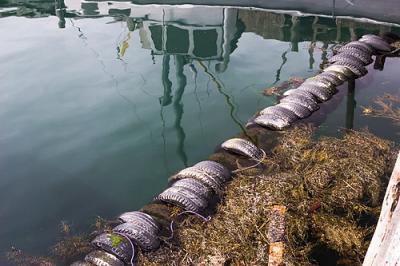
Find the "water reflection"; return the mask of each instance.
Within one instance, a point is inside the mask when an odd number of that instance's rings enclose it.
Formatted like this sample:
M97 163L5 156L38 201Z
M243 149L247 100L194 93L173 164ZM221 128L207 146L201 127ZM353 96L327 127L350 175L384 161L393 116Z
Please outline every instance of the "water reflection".
M162 56L162 69L161 76L163 87L163 94L160 98L161 112L162 117L163 109L172 103L175 116L174 127L178 138L177 153L184 165L188 165L188 159L184 148L185 132L181 124L184 111L182 99L187 82L184 67L188 66L197 78L197 70L193 62L197 62L214 83L218 91L224 96L229 107L232 120L243 130L242 122L235 116L236 108L231 95L223 91L223 86L205 65L203 62L213 63L216 73L223 73L228 67L230 55L234 50L243 30L238 19L238 11L234 9L222 8L212 9L210 16L204 16L205 12L211 12L206 8L197 8L193 10L178 10L171 8L153 8L140 11L132 12L132 16L126 19L129 30L139 30L140 41L142 44L142 48L151 50L151 56ZM173 54L176 74L176 90L173 97L172 93L173 82L169 79L170 69L170 58ZM198 100L200 110L202 103Z
M186 68L194 74L196 100L201 113L202 107L197 95L197 64L217 90L224 98L229 111L229 116L238 129L244 131L243 123L237 115L237 107L233 96L217 76L228 69L231 55L237 48L237 44L243 33L251 32L267 40L277 40L286 42L288 46L280 55L281 61L275 72L275 84L281 81L281 71L292 63L290 53L299 53L299 44L308 40L308 70L319 69L315 65L315 61L326 62L330 47L339 42L354 40L360 35L366 32L380 33L388 31L399 32L399 28L381 24L366 24L349 19L312 16L296 16L287 14L219 7L209 7L177 8L169 6L158 7L150 6L141 6L126 2L80 1L69 0L41 1L14 2L7 0L0 3L1 10L0 16L40 17L54 15L58 17L58 28L66 28L66 18L70 18L71 25L78 29L80 38L87 40L80 28L75 25L74 21L82 18L110 16L117 22L125 22L128 33L116 47L117 58L128 65L130 63L124 59L129 51L129 45L133 32L137 31L143 48L149 50L154 64L157 57L161 57L161 78L163 91L159 98L163 137L165 132L164 111L171 106L175 116L174 127L178 140L176 151L183 164L188 165L188 157L185 151L185 129L182 123L184 111L183 96L187 85ZM353 128L355 102L354 97L355 83L349 83L349 88L346 121L346 127ZM384 58L375 62L375 69L383 69ZM175 80L170 79L172 57L174 61ZM315 58L315 49L321 49L320 59ZM93 51L99 59L100 52ZM102 67L105 72L106 67L101 60ZM317 42L321 42L322 46L317 48ZM115 77L110 75L116 84Z

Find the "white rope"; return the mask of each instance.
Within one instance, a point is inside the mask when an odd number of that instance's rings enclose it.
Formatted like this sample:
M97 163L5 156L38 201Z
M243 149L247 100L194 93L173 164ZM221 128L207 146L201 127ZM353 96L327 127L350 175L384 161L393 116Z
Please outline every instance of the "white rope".
M262 158L260 160L256 159L252 159L258 163L255 164L247 167L241 168L239 168L233 171L232 172L232 173L236 173L244 171L250 169L254 168L261 164L266 157L266 152L262 149L260 149L263 154Z
M192 211L184 211L180 213L177 216L177 217L181 215L186 213L193 214L200 218L205 222L208 222L211 218L211 216L204 217L204 216L196 212ZM166 239L169 240L173 238L174 234L173 223L174 225L174 220L172 220L170 224L170 226L171 236Z

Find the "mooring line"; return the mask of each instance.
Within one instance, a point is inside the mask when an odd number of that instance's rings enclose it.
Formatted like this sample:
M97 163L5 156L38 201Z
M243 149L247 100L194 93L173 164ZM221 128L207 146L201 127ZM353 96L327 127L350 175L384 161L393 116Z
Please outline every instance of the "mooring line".
M181 215L186 213L193 214L200 218L205 222L207 222L211 220L211 216L208 216L206 217L196 212L187 210L187 211L180 212L177 216L177 217ZM172 239L174 235L174 231L173 227L174 221L173 219L170 224L170 228L171 234L167 239L168 240Z
M116 234L121 236L127 239L129 242L131 246L132 250L132 255L130 260L130 264L133 266L134 266L135 251L135 247L133 243L127 235L122 233L117 232L113 232L113 234Z
M256 167L262 163L266 157L266 152L262 149L260 149L263 154L262 158L260 160L254 159L252 159L258 163L255 164L247 167L241 168L239 168L231 172L233 173L237 173L247 170L251 169Z

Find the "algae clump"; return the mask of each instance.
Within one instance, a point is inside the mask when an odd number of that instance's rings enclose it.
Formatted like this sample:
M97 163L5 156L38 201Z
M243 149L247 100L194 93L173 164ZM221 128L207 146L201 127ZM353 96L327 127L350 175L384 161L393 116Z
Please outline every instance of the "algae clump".
M367 132L347 131L341 139L329 137L315 138L313 128L304 126L281 133L272 151L267 151L268 155L262 166L250 171L239 172L226 187L223 197L210 221L205 222L190 215L175 228L173 240L166 240L159 250L148 253L139 253L138 265L267 265L269 260L269 249L271 240L268 234L270 226L276 226L276 222L271 221L271 209L277 205L287 208L285 227L285 245L283 261L285 265L322 265L330 260L340 265L360 265L365 253L379 214L379 207L385 188L387 177L391 170L394 145ZM209 157L229 166L230 170L244 165L243 159L222 152L218 152Z

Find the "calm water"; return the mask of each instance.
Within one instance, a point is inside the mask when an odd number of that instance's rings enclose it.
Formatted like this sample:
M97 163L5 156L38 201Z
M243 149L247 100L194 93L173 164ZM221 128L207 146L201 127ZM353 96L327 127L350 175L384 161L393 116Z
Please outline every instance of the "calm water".
M400 31L399 27L355 22L350 20L308 17L294 17L283 14L225 8L189 8L146 6L138 6L125 2L81 2L74 0L64 2L27 1L19 4L0 0L0 107L0 253L14 246L38 255L45 255L49 247L60 238L60 221L67 221L78 232L88 231L96 216L111 218L124 211L138 209L166 186L167 177L176 171L207 157L219 143L241 131L243 125L254 112L275 102L275 98L261 95L264 88L296 76L305 78L315 74L327 52L335 43L349 40L367 32ZM335 136L338 129L351 125L355 128L369 127L371 131L383 137L398 141L399 128L394 127L390 121L362 116L362 106L373 105L373 99L386 93L399 94L400 82L398 75L400 59L387 59L384 71L378 71L369 66L370 74L356 81L355 107L347 108L349 99L345 88L315 116L321 125L320 133ZM348 116L354 110L354 118Z

